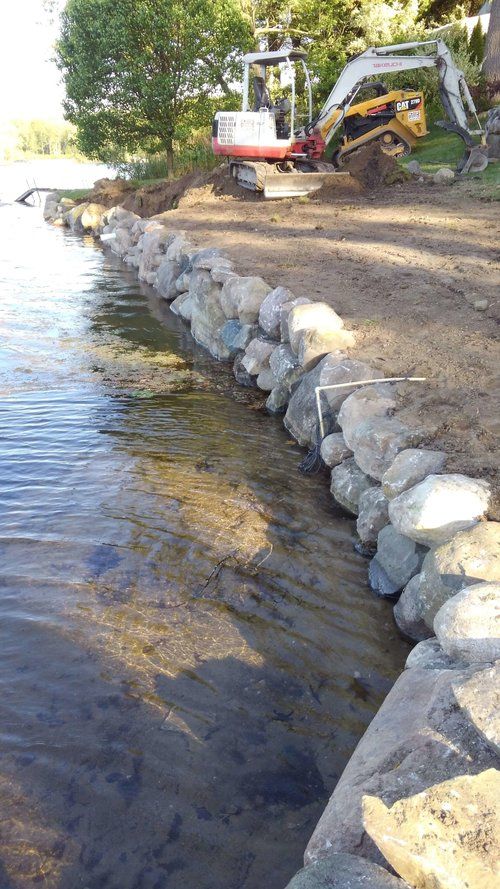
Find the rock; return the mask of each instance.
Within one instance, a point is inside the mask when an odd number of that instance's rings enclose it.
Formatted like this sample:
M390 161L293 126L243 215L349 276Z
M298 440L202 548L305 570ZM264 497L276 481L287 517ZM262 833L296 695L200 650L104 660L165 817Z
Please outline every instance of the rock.
M80 222L81 217L88 205L87 203L82 203L71 208L66 214L66 221L71 230L77 233L82 233L83 229Z
M382 477L382 486L385 494L390 500L421 481L430 474L438 474L443 468L447 459L446 454L440 451L434 451L410 448L400 451Z
M459 776L432 786L414 796L399 800L389 807L376 797L365 796L363 800L363 816L366 829L390 865L413 886L428 887L435 889L497 889L500 877L500 844L498 830L498 801L500 793L500 772L493 768L474 776Z
M450 669L456 669L463 666L449 657L442 649L436 637L431 637L418 643L409 654L405 665L405 669L411 669L416 668L437 670Z
M335 332L342 330L344 326L344 322L328 304L321 302L310 302L310 303L294 306L289 313L287 321L288 327L288 339L293 352L298 355L299 350L300 336L303 331L307 329L313 329L325 334Z
M276 387L277 383L276 379L271 369L267 368L260 372L257 377L256 382L258 388L264 391L270 392Z
M239 277L232 267L227 265L223 266L217 266L211 269L210 272L212 279L217 283L224 284L231 279Z
M192 267L188 260L187 254L191 246L191 245L187 238L185 231L178 231L173 234L173 238L168 243L165 255L168 261L176 262L180 264L182 268L190 271Z
M365 795L378 797L388 806L429 789L434 785L458 776L477 774L495 766L497 759L490 747L478 734L456 702L452 686L473 675L477 667L449 670L421 669L416 667L402 673L367 729L345 769L307 847L305 858L306 863L336 852L353 852L383 865L385 860L363 826L362 800ZM475 812L471 816L471 838L478 826Z
M243 365L242 362L242 355L240 352L235 358L233 366L233 372L236 380L239 384L250 388L256 386L255 377L251 376Z
M453 692L458 703L482 738L491 746L496 753L500 755L500 661L476 673L471 677L453 684Z
M178 277L175 283L176 289L178 293L188 292L190 285L190 277L191 273L188 271L183 271Z
M103 215L106 209L102 204L92 203L88 203L80 217L80 224L83 231L89 231L96 233L103 227Z
M177 303L177 311L180 317L186 322L191 323L192 318L193 304L193 297L191 293L181 294L182 296L186 296L186 299Z
M174 299L179 292L177 284L181 270L180 264L176 261L168 260L165 257L158 267L154 281L154 285L162 297L168 300ZM187 292L189 289L190 278L187 282L188 285L183 292Z
M338 416L338 422L342 429L346 443L352 450L356 431L359 425L372 417L384 417L395 408L396 404L394 385L384 383L355 388L351 393L347 389L347 394L340 408ZM366 365L360 363L357 379L374 378L379 375Z
M321 444L321 456L324 462L328 467L332 467L336 466L352 455L352 451L347 446L344 440L342 432L328 434L323 440Z
M376 484L373 480L368 477L357 465L353 458L349 458L337 466L332 469L330 490L336 501L346 510L354 515L358 514L361 495Z
M285 411L290 397L288 387L279 384L273 388L266 402L266 409L272 414L281 413Z
M165 257L166 247L174 237L164 226L155 225L154 228L145 230L139 240L138 245L140 249L139 270L139 278L146 281L148 283L153 284L155 280L158 267Z
M248 345L245 352L245 355L242 360L243 367L252 375L259 375L262 371L270 369L269 358L274 348L274 344L256 336Z
M288 344L281 344L274 349L269 360L270 366L279 384L285 388L290 392L291 386L303 375L303 371L299 364L298 360Z
M220 332L226 320L220 305L220 285L213 282L208 271L200 269L193 271L191 276L190 289L189 293L191 298L191 331L195 340L206 348L215 357L219 359L228 359L231 353L223 341Z
M240 322L240 332L236 336L233 343L233 346L238 349L245 350L251 341L259 335L259 329L258 325L252 324L242 324Z
M422 172L421 166L417 160L411 160L406 166L407 171L413 175L417 175L420 176Z
M447 474L443 475L430 475L423 481L390 501L389 512L391 522L400 533L428 546L437 545L448 540L456 533L475 524L486 512L490 499L490 487L485 481L474 479L458 474Z
M414 541L398 533L391 524L387 524L381 529L377 539L377 552L376 557L379 563L395 585L397 590L401 590L420 569L424 558L425 549Z
M286 288L279 286L267 294L261 305L259 312L259 324L266 334L275 340L280 338L281 308L284 303L288 303L294 300L295 298L292 292Z
M417 574L410 579L405 587L398 601L394 606L393 613L396 624L402 633L406 636L416 641L425 640L433 636L433 630L429 628L424 619L419 592L421 574Z
M455 175L453 171L449 168L441 168L433 174L433 179L434 183L439 184L449 184L455 179Z
M235 319L226 321L220 330L220 335L224 343L230 352L230 357L234 357L242 348L235 344L235 341L240 335L242 328L241 323Z
M170 307L171 311L176 315L180 315L180 309L186 301L190 301L191 297L189 293L185 292L185 293L180 294L171 302Z
M198 250L190 254L190 264L193 269L202 269L209 270L222 267L232 271L233 266L230 260L225 253L221 249L214 247L209 247Z
M114 235L114 239L109 242L109 246L114 253L122 257L129 252L133 245L133 241L130 229L127 227L120 227L115 229Z
M362 470L374 478L380 481L385 472L389 467L397 453L415 442L417 435L396 418L387 416L373 416L358 425L351 436L350 441L356 461Z
M270 287L259 277L232 277L223 285L221 295L221 306L227 318L238 318L243 323L254 323L258 321L260 308L264 299L270 291Z
M337 349L344 350L351 348L355 342L354 335L349 331L342 329L331 331L324 331L313 328L300 331L298 342L298 346L297 353L300 366L306 371L312 369L324 355Z
M332 379L336 382L345 372L341 364L344 356L340 353L332 353L321 360L315 368L302 376L299 383L292 394L284 420L284 425L302 446L316 445L318 425L318 415L315 394L315 387ZM331 431L332 419L324 411L325 432Z
M305 305L312 305L312 301L305 297L297 297L290 301L283 303L280 312L280 338L282 343L289 343L288 318L291 312L296 306Z
M343 853L330 855L299 871L287 885L286 889L408 889L407 884L398 878L392 875L384 868L356 855Z
M496 522L480 522L471 528L457 533L447 542L428 552L423 561L418 591L419 611L427 626L432 629L435 615L444 602L466 587L482 581L500 581L500 524Z
M327 390L322 391L322 400L326 402L333 414L337 415L347 398L356 390L356 386L352 387L345 385L350 382L354 383L365 378L372 378L378 374L366 364L356 359L349 359L339 352L333 353L341 356L334 367L329 366L333 363L324 365L320 377L320 386L344 384L342 388ZM345 443L350 446L344 434Z
M477 299L479 300L475 300L473 304L474 308L478 311L485 311L489 307L489 303L487 299Z
M376 544L379 533L389 521L388 514L388 501L380 487L370 487L362 493L359 499L358 507L359 511L356 525L358 534L362 542L368 546Z
M434 618L434 630L443 650L453 658L469 663L479 663L492 662L500 657L500 583L480 583L466 588L443 604Z
M381 566L376 557L373 557L369 563L368 576L369 585L372 591L378 596L384 598L393 598L398 591L398 586L389 576L383 567Z

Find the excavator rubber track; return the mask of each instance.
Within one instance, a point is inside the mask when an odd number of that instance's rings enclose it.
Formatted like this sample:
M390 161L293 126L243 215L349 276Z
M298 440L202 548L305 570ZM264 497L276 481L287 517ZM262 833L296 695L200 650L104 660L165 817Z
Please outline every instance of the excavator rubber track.
M318 190L325 186L338 186L348 187L353 180L348 172L337 172L330 169L303 171L294 168L285 172L278 170L275 165L264 162L241 161L237 160L231 162L230 167L232 175L241 186L250 190L263 193L266 199L287 198L305 196ZM324 163L323 167L331 167Z

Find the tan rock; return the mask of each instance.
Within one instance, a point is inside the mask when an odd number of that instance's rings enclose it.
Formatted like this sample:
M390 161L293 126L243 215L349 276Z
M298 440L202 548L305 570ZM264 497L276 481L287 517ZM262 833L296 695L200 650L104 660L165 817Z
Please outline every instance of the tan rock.
M395 871L417 889L498 889L500 882L500 824L498 805L500 797L500 771L489 769L475 776L462 775L432 786L414 796L399 800L389 808L378 797L368 796L363 797L363 822L366 830Z

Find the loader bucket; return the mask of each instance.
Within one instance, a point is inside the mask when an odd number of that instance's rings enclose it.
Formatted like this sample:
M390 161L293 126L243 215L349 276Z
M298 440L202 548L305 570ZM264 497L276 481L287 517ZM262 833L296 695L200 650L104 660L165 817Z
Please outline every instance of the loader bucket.
M316 191L325 186L341 186L348 187L354 181L348 172L275 172L271 169L266 176L263 189L265 198L271 199L304 196Z
M475 173L484 171L488 165L488 146L482 142L476 143L470 133L458 125L447 121L436 121L436 125L448 131L453 132L461 138L464 144L465 148L463 156L457 163L457 174L462 175L468 173Z

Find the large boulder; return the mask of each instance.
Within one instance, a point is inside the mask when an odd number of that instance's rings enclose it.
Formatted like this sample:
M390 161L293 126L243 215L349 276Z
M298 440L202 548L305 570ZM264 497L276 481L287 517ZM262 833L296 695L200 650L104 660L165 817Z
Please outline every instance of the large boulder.
M336 381L343 376L342 363L344 357L342 353L332 353L321 360L315 368L302 376L298 385L293 391L284 420L284 425L302 446L311 446L316 444L319 421L315 393L315 388L331 380ZM333 419L325 416L326 433L330 431L329 426L333 424Z
M471 677L453 683L453 692L460 706L483 739L500 755L500 660L492 666L488 666Z
M281 308L284 303L289 303L295 299L293 293L285 287L278 286L267 294L260 307L259 314L259 324L266 334L272 338L279 340L280 336Z
M88 201L71 208L66 214L65 217L66 222L70 229L76 233L82 233L83 231L80 220L88 205Z
M189 256L190 264L193 269L203 269L211 271L215 268L225 268L232 271L233 264L224 251L219 248L213 247L208 247L191 252Z
M403 634L416 641L421 641L433 636L433 630L429 627L424 618L424 614L419 594L421 575L416 573L409 581L406 585L398 601L394 606L393 613L396 624Z
M383 492L380 486L369 488L362 493L359 499L358 510L358 517L356 525L358 535L365 546L373 546L377 543L377 539L380 531L386 526L389 520L388 515L388 501Z
M165 255L168 261L179 263L182 267L187 269L192 270L192 267L190 259L190 252L191 244L188 239L186 232L182 230L179 230L174 233L173 239L168 242Z
M375 559L390 579L393 586L393 593L401 590L420 569L425 552L424 548L411 539L399 534L392 525L385 522L385 526L380 529L377 540L377 551ZM386 510L389 502L385 500Z
M331 468L338 465L348 458L352 456L352 451L347 447L342 433L338 432L326 435L321 444L321 456L326 466Z
M83 232L89 231L95 234L99 232L103 226L103 215L106 209L103 204L93 203L88 203L85 208L79 219L79 223Z
M250 341L245 351L245 354L242 360L243 367L247 370L249 374L257 376L262 372L270 368L269 360L271 354L275 347L274 344L259 337L256 337Z
M500 581L500 522L480 522L471 528L459 532L446 542L428 552L423 562L418 590L419 612L429 628L432 628L435 615L444 602L466 587L482 581Z
M324 333L324 334L336 332L342 330L344 326L344 322L328 304L320 302L311 302L306 304L294 306L288 315L287 323L288 325L288 339L293 352L298 355L302 331L313 329Z
M288 387L278 383L271 391L266 401L266 409L273 414L283 413L285 411L289 401L290 395Z
M442 649L436 637L431 637L421 641L410 651L405 664L405 669L412 669L416 667L424 669L438 670L449 669L462 669L463 665L449 657Z
M133 246L133 239L130 228L126 226L124 227L119 226L114 231L114 237L109 241L109 245L112 252L123 258L130 251Z
M408 889L407 884L378 865L358 856L345 853L341 853L328 856L299 871L287 885L286 889Z
M288 325L288 319L291 312L296 306L305 305L311 305L312 301L306 297L295 297L294 299L285 302L281 305L280 314L280 338L282 343L290 343Z
M277 382L272 370L268 367L259 372L256 379L256 383L258 388L264 391L269 392L276 388Z
M260 277L251 276L249 277L230 277L222 287L220 302L225 315L228 319L238 318L242 324L254 323L258 321L260 308L271 287Z
M360 424L372 417L382 417L387 416L389 412L393 411L396 405L396 398L394 386L388 383L370 385L357 388L345 398L340 408L338 416L338 422L343 432L346 443L352 450L356 431ZM360 364L359 370L360 374L364 372L364 376L358 375L357 379L365 379L375 378L379 375L368 366Z
M350 439L356 461L365 472L380 481L397 453L416 441L417 435L396 418L388 416L372 416L357 426Z
M497 758L490 746L481 737L457 703L453 690L454 684L474 675L477 666L454 670L424 669L416 667L402 673L369 726L344 771L307 847L305 858L306 864L336 852L351 852L384 865L385 859L367 832L363 822L362 801L365 795L378 797L387 806L458 776L475 775L497 765ZM476 812L470 811L470 837L478 830Z
M289 391L294 383L304 374L303 370L300 366L298 359L292 351L289 344L281 344L275 348L271 355L269 360L270 366L280 386L284 387Z
M440 451L434 451L421 449L409 448L399 452L381 478L383 491L390 500L421 481L430 474L437 474L443 469L447 458L446 454Z
M341 349L346 350L352 347L355 343L355 339L353 333L344 329L336 329L332 331L327 329L309 328L301 330L298 339L297 354L300 366L306 371L312 369L324 355L336 349Z
M179 288L177 286L177 282L181 273L181 267L179 263L174 260L169 260L164 257L157 269L156 275L154 281L154 285L162 297L168 300L175 299L179 292ZM189 280L186 282L187 286L182 292L189 290Z
M361 495L376 484L374 480L369 478L357 465L353 458L349 458L337 466L332 469L330 490L337 503L342 506L345 510L354 515L358 514Z
M345 434L344 426L340 423L341 410L345 403L359 388L359 381L377 378L378 374L375 370L365 363L356 359L345 358L342 362L337 365L337 370L335 375L330 375L328 379L321 380L321 385L339 384L343 384L342 388L326 390L321 395L334 413L338 413L338 422L342 429L346 443L351 449L353 449ZM350 382L357 384L351 387L345 384Z
M141 255L138 275L140 279L145 281L150 284L155 283L158 267L165 257L166 250L170 243L175 239L175 235L163 226L158 226L151 230L146 230L142 236L141 241Z
M171 302L170 307L171 311L175 314L181 316L181 310L183 305L191 300L191 295L187 292L183 292L185 293L178 294L176 298Z
M400 533L428 546L438 545L448 540L457 532L474 525L486 513L490 499L490 488L486 481L469 478L460 474L447 474L443 475L430 475L424 480L390 501L389 512L391 522Z
M496 889L500 882L500 835L498 829L498 802L500 798L500 771L492 768L477 775L460 775L429 787L417 794L397 801L389 807L375 796L365 796L363 802L363 815L365 828L391 866L413 886L441 889Z
M481 583L466 588L447 601L437 613L434 619L434 630L443 650L453 658L469 663L479 663L492 662L500 657L500 583Z
M215 357L219 359L226 359L230 357L231 351L225 344L221 336L221 331L226 319L220 305L220 286L212 280L207 270L200 269L192 272L190 287L191 323L191 331L195 340L206 348Z

